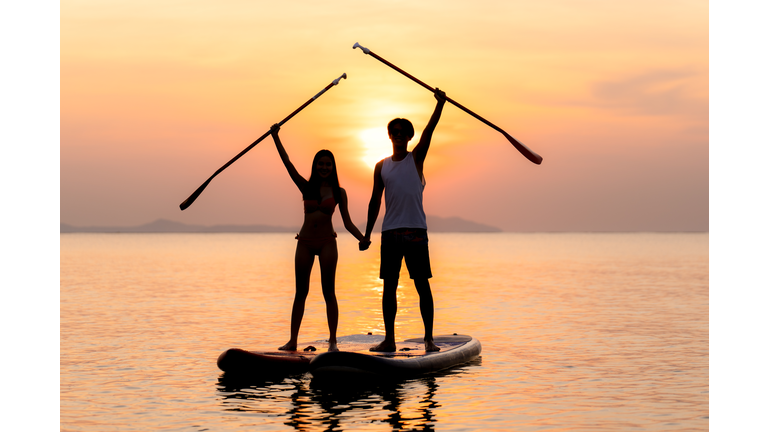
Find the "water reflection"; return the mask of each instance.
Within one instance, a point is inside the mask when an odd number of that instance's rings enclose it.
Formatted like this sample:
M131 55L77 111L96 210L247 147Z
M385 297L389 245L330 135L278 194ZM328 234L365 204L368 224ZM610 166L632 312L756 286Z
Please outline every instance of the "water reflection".
M472 373L472 369L481 366L481 357L476 359L456 368L441 372L413 378L384 378L331 375L314 377L310 373L297 375L247 376L223 373L218 380L218 390L224 411L284 419L282 423L299 431L317 430L319 424L326 431L350 429L357 430L386 425L394 431L404 430L433 431L438 421L435 410L440 407L439 394L440 382L450 376Z
M368 410L375 414L379 421L388 423L395 430L433 430L433 426L436 421L433 410L438 404L435 397L438 387L435 376L427 376L422 378L410 380L382 379L375 381L358 380L340 377L336 378L325 377L312 379L310 386L312 393L312 402L318 404L322 409L323 415L322 422L331 430L339 428L344 419L354 416L359 417L359 410ZM294 423L297 430L304 430ZM407 403L415 400L415 404Z

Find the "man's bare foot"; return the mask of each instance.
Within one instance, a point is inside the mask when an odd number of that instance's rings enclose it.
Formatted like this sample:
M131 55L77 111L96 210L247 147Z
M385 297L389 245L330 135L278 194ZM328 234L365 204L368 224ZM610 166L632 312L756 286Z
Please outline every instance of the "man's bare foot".
M435 344L433 340L426 340L426 338L424 342L425 344L425 350L428 352L440 351L440 348L436 345Z
M378 352L395 352L396 350L396 345L394 341L390 341L386 339L374 347L370 348L369 351Z
M289 342L282 346L278 348L279 350L290 351L296 351L297 349L297 343L295 342L290 342L289 340Z
M335 352L339 351L338 346L337 348L337 344L334 340L334 342L329 342L328 352Z

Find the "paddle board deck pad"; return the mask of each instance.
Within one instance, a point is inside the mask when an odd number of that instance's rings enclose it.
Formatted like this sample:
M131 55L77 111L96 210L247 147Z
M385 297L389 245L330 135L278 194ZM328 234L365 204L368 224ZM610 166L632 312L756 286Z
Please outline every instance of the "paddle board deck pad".
M309 362L309 371L314 375L321 375L327 373L357 373L383 375L417 375L442 370L468 362L478 356L481 351L481 345L479 341L471 336L454 334L435 336L434 341L441 351L431 352L426 352L422 338L410 339L396 343L397 352L370 352L369 348L376 345L378 341L369 344L361 349L345 349L340 346L341 351L320 353L312 357ZM370 335L360 335L360 339L370 338ZM383 338L378 336L379 342Z

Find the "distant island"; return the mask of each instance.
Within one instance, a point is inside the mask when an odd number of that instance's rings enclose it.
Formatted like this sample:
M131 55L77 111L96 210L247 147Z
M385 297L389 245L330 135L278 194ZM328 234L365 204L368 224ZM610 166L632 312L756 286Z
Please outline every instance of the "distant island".
M153 222L137 226L128 227L102 226L79 227L60 223L60 233L250 233L273 232L298 232L300 227L296 226L248 225L191 225L164 219L159 219ZM427 215L427 221L430 232L502 232L499 228L455 217L444 218ZM374 233L380 232L381 222L381 216L374 229ZM365 227L359 227L363 232Z

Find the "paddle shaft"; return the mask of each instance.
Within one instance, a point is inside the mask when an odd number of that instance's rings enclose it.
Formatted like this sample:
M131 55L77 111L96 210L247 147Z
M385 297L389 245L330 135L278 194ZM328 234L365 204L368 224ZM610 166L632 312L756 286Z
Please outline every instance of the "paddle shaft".
M183 202L179 205L182 211L189 207L203 191L211 181L215 177L224 170L259 143L271 134L271 130L269 130L220 168L211 176L193 193ZM278 123L281 126L328 90L335 85L337 85L342 78L346 79L346 72L344 74L329 84L322 90Z
M541 164L543 158L500 128L467 108L461 104L446 96L447 101L504 135L524 156L532 162L537 164ZM368 49L356 43L352 49L359 47L364 53L372 56L386 65L397 71L430 91L434 93L435 89L427 84Z

